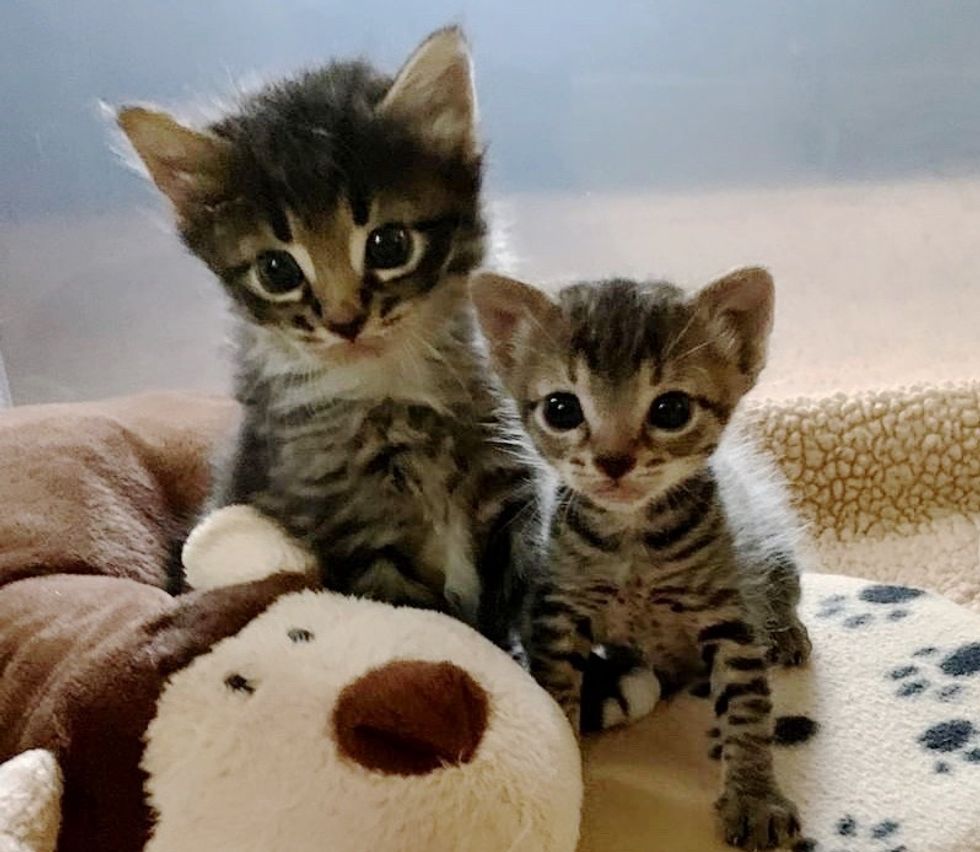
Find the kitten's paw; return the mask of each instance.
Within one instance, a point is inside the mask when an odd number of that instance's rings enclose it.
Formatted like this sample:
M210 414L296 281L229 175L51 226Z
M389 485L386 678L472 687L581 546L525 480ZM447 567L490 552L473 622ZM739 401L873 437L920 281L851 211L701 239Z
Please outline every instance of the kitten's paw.
M275 522L251 506L245 505L234 505L215 510L194 528L183 547L182 557L187 583L192 589L208 589L261 579L278 572L305 573L315 571L316 563L314 556Z
M768 657L771 662L786 666L800 666L807 662L811 655L812 649L812 644L805 626L798 619L789 625L770 631L770 648Z
M617 684L618 695L605 698L602 705L601 716L601 728L605 730L614 727L630 724L648 715L654 708L661 698L662 690L660 681L649 667L636 667L620 677Z
M664 686L642 654L631 648L613 644L603 644L593 649L588 657L583 674L581 697L583 731L589 733L631 723L648 714L664 695Z
M727 792L723 794L716 804L726 842L733 846L750 850L765 850L789 847L800 832L800 820L796 806L777 790L773 789L766 794L759 796Z

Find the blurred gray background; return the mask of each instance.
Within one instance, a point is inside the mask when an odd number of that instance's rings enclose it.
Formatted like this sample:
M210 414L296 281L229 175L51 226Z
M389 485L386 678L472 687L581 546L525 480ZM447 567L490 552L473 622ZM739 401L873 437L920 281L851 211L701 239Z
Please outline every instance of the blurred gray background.
M218 289L169 233L164 206L116 157L97 101L150 100L173 106L233 92L239 81L269 78L336 56L365 55L392 72L427 31L451 21L465 25L473 44L484 131L490 142L489 193L517 273L546 280L609 273L666 274L692 284L742 262L767 262L778 276L780 305L773 360L765 390L771 394L829 391L844 385L974 377L979 374L980 254L980 3L879 0L768 0L599 3L571 0L560 3L337 0L4 0L0 12L0 397L4 397L3 362L15 403L90 398L167 386L221 392L226 386L225 319Z

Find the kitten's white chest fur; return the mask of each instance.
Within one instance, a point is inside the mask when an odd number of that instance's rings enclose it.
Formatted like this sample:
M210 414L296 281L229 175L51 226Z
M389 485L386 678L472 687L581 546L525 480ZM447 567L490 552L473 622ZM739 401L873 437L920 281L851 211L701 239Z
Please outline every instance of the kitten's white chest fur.
M284 347L278 338L269 347L270 338L278 336L273 328L265 338L255 342L262 347L261 359L262 373L269 379L297 374L305 375L307 380L293 392L285 391L280 402L284 408L333 399L361 400L368 402L389 399L428 406L436 410L444 410L446 405L445 394L441 393L442 382L436 366L431 360L418 357L418 353L409 347L394 342L378 355L366 355L346 363L327 363L301 350Z

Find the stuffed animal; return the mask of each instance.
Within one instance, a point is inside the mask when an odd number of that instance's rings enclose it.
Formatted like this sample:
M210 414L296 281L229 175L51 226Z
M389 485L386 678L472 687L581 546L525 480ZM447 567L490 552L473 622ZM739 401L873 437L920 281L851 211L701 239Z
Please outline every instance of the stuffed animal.
M0 758L20 753L0 768L0 851L51 852L56 846L62 852L308 851L437 850L572 852L577 842L582 792L579 750L557 707L508 656L462 624L441 615L342 597L310 588L299 575L278 575L259 581L171 598L156 588L116 578L61 575L28 579L6 586L0 606Z

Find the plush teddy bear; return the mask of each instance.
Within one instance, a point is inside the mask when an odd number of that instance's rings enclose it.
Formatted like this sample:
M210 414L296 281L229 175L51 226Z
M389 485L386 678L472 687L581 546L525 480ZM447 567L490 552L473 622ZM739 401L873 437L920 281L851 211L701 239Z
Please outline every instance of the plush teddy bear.
M146 585L106 577L60 576L26 579L5 588L0 611L0 656L0 760L18 754L0 768L0 837L2 852L51 852L56 847L62 852L322 851L439 850L571 852L577 843L582 791L579 751L557 707L509 657L464 625L439 614L391 607L311 589L303 576L280 574L263 580L172 598Z

